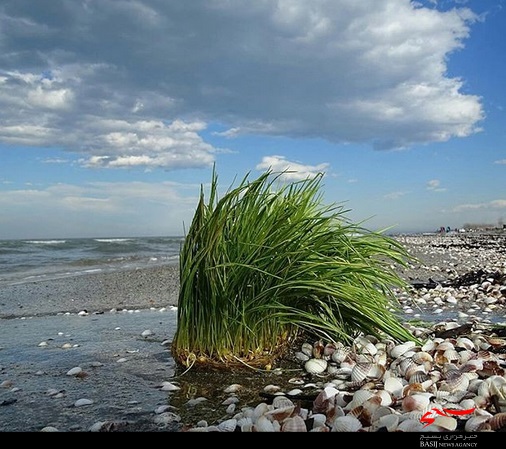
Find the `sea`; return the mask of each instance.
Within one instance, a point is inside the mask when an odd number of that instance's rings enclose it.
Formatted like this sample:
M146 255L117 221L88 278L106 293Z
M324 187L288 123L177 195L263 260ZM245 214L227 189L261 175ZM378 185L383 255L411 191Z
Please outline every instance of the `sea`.
M141 268L153 266L177 263L184 237L173 236L155 237L88 238L37 239L0 240L0 285L12 285L49 279L53 279L99 272L109 272L119 270Z

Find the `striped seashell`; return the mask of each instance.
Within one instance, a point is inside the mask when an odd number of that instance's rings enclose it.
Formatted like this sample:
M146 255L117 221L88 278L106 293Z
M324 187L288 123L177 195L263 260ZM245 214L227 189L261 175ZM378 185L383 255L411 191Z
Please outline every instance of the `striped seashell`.
M491 430L491 426L487 423L491 416L481 415L477 415L469 418L466 422L463 429L467 432L475 432L482 431Z
M419 419L406 419L399 423L399 424L396 429L396 432L421 432L424 430L424 426L420 421Z
M288 418L292 416L295 410L295 406L293 403L291 406L287 405L286 407L281 407L275 408L266 412L264 416L268 417L271 421L275 421L282 422Z
M377 347L376 347L374 342L372 342L369 338L361 336L359 336L354 340L353 344L355 348L356 352L363 354L374 356L378 351Z
M428 407L430 403L430 397L427 395L418 393L414 393L405 397L402 401L401 405L403 410L407 412L416 411L425 411Z
M272 402L272 406L277 409L282 408L291 407L295 406L294 402L289 398L285 396L281 395L273 398Z
M455 345L449 340L445 340L437 345L435 349L437 353L438 352L443 352L449 349L455 349Z
M433 383L432 379L431 378L426 372L419 370L420 371L415 371L409 376L408 381L409 384L417 383L422 384L423 388L425 389Z
M266 416L263 415L258 417L258 419L254 423L252 427L252 431L255 432L275 432L276 428L273 422L269 420Z
M452 347L453 348L448 349L443 352L443 356L451 363L459 363L461 359L460 353Z
M446 378L441 385L447 386L450 392L461 391L467 391L468 386L470 381L468 376L464 373L463 373L458 370L451 370L446 373Z
M429 352L425 351L422 350L413 354L412 359L415 363L422 364L426 362L433 362L433 358L431 354Z
M351 352L350 348L346 348L345 347L341 348L337 348L332 354L331 357L332 361L333 361L339 364L344 362L349 356Z
M489 418L488 423L493 431L499 431L506 430L506 412L500 412Z
M320 374L324 372L326 370L328 363L327 361L323 359L312 358L305 362L304 367L307 372L311 374Z
M281 432L308 432L307 428L306 423L302 417L295 415L295 416L288 418L282 423L281 428Z
M362 429L362 424L359 419L353 416L345 415L347 416L341 416L336 418L333 422L331 427L331 432L356 432Z
M475 346L474 342L470 339L466 337L461 336L456 339L455 347L459 348L463 348L467 350L473 351L477 349Z
M218 424L217 427L219 432L233 432L236 430L237 424L237 419L233 418L224 421Z

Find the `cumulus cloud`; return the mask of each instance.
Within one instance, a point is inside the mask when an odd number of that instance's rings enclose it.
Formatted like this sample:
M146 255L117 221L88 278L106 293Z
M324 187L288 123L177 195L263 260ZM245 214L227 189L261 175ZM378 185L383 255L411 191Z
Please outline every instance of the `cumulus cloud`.
M315 166L302 164L297 162L288 161L284 156L279 156L275 155L273 156L269 156L263 157L261 162L256 167L257 170L270 170L274 173L282 173L279 178L286 181L296 181L314 177L321 173L324 173L330 165L326 163L322 163Z
M89 167L123 167L140 166L173 168L210 166L218 150L202 137L211 122L229 128L221 134L230 138L247 133L305 138L320 137L336 143L368 143L379 149L402 148L478 133L484 113L480 97L462 91L466 80L447 76L447 59L453 52L463 49L474 22L481 19L465 6L444 10L404 0L363 1L329 0L310 2L303 0L194 0L186 2L83 0L2 0L0 18L0 142L12 145L39 145L62 148L82 155L81 163Z

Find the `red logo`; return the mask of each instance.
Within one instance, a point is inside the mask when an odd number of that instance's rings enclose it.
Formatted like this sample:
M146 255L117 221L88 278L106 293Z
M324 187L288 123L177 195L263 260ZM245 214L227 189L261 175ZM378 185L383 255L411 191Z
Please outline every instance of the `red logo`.
M421 417L420 422L425 423L424 428L434 423L436 416L449 416L453 415L458 416L462 416L470 414L474 412L475 408L464 410L441 409L436 408L432 408L431 410L427 412Z

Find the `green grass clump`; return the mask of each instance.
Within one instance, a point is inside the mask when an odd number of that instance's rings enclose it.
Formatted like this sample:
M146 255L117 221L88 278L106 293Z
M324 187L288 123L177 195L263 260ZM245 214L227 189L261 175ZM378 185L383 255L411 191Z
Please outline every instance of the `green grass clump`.
M394 311L398 307L392 289L408 287L392 268L395 264L405 265L410 256L401 244L381 232L371 232L347 219L345 208L335 204L326 207L322 202L321 185L322 175L287 184L281 182L282 173L265 172L252 182L247 175L236 188L230 188L222 198L218 197L217 175L214 169L207 203L202 188L199 201L180 253L180 285L177 327L171 349L174 359L183 366L228 367L248 366L260 368L273 367L300 335L348 343L360 333L381 337L388 336L398 341L412 340L413 336L401 325Z

